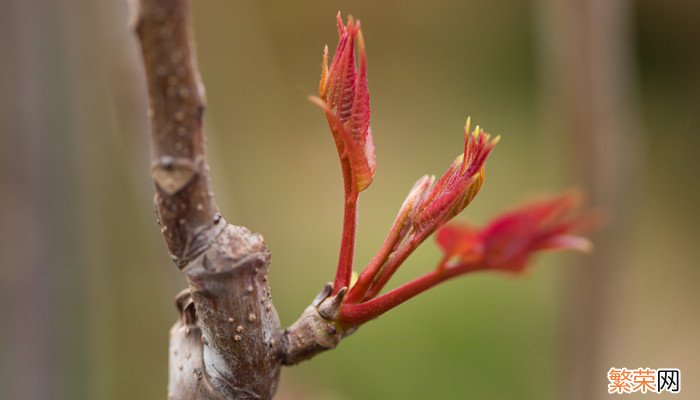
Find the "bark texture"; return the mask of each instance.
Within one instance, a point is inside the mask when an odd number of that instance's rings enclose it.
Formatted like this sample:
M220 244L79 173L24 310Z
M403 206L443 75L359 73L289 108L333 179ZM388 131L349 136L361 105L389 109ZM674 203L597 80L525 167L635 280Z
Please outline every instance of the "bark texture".
M176 302L181 317L170 331L168 399L271 399L277 387L281 365L291 365L334 347L348 331L332 323L346 289L331 297L329 285L304 312L297 322L283 331L272 301L267 279L270 253L261 236L241 227L228 224L219 213L210 189L204 147L205 139L203 131L204 91L196 65L190 21L189 0L141 0L134 3L133 25L140 43L148 85L152 142L152 159L151 174L156 187L155 205L158 222L174 262L186 276L190 287L178 295Z
M219 214L210 189L205 158L202 119L204 107L204 91L196 67L189 18L189 2L185 0L142 0L135 6L134 27L140 42L148 84L152 138L152 176L156 185L155 205L159 223L174 263L183 271L190 287L178 297L177 302L181 317L171 331L168 397L174 399L267 399L273 396L278 382L282 356L280 322L271 300L267 277L270 254L261 236L246 229L228 224Z

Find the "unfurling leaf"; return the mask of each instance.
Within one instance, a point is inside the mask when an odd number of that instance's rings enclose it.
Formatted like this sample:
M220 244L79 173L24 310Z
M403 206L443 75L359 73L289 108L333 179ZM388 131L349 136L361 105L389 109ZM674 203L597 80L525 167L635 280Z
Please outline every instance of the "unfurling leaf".
M437 242L450 264L473 265L475 269L490 269L520 272L534 253L543 250L575 250L585 252L590 251L592 246L588 239L574 235L574 231L582 227L591 217L576 212L579 201L578 193L568 192L555 198L530 204L500 216L481 229L477 229L462 225L448 225L438 231Z
M492 140L490 136L477 126L474 131L470 133L470 120L468 119L465 128L465 143L464 152L455 159L449 168L417 207L414 223L414 231L424 234L431 233L458 214L472 201L479 191L484 181L484 162L501 137L497 137Z
M350 16L347 25L343 24L339 13L337 17L338 22L339 42L329 68L328 65L328 48L324 48L321 78L319 85L319 97L310 97L312 101L324 110L342 163L346 189L359 193L367 188L373 180L375 169L374 145L370 125L370 111L365 48L359 21L354 21ZM357 41L358 64L355 60L355 45Z

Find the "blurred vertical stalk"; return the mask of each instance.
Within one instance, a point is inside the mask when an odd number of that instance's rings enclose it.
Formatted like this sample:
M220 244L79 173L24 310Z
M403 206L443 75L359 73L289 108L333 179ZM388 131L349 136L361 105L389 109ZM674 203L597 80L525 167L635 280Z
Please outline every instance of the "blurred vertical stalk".
M51 398L51 394L56 392L51 349L57 344L51 330L53 320L49 308L56 288L50 284L52 272L44 273L43 267L49 264L48 246L50 226L42 225L42 220L50 203L49 187L41 183L43 172L50 168L52 155L43 152L41 132L47 129L46 104L38 78L40 74L42 55L39 51L46 21L39 19L30 24L29 18L36 16L39 6L37 2L11 1L1 6L0 19L3 62L0 71L2 86L0 93L0 130L2 134L1 156L2 202L1 244L2 248L2 278L0 282L0 299L2 307L2 341L0 349L2 363L0 393L1 398L30 399Z
M37 66L30 65L27 53L23 55L18 42L8 43L14 35L29 41L34 40L18 33L17 24L8 24L8 13L2 12L0 19L4 31L12 31L13 35L2 34L4 59L15 59L14 65L3 65L0 72L4 78L0 94L3 111L0 126L2 133L2 186L1 237L2 269L0 283L0 298L2 309L2 341L0 351L3 355L0 373L0 398L33 399L50 398L56 383L52 377L51 349L56 343L56 338L51 335L52 319L49 308L55 289L51 283L51 272L45 275L42 266L48 265L50 257L47 251L47 226L41 224L41 220L50 198L46 187L40 184L41 175L50 160L42 156L39 134L45 127L41 118L37 118L41 112L41 100L36 85L30 82ZM17 151L10 152L9 141Z
M549 131L563 132L577 178L583 185L593 205L601 207L611 218L611 222L593 238L596 248L592 257L585 258L585 267L570 270L563 294L561 319L563 326L562 394L558 398L589 400L601 397L605 392L605 374L610 365L603 365L606 340L615 328L612 322L615 300L623 292L610 284L629 267L622 262L626 244L621 236L633 218L639 183L638 161L640 132L634 98L634 77L631 32L631 2L624 0L538 0L535 6L539 32L540 68L543 108Z
M75 147L69 103L65 53L59 51L65 40L61 25L61 11L64 3L32 0L12 0L0 3L0 46L2 53L0 64L0 186L0 308L0 399L44 399L81 398L78 376L85 376L82 328L84 321L82 309L79 240L74 229L83 220L77 204L80 199L78 184L74 176Z

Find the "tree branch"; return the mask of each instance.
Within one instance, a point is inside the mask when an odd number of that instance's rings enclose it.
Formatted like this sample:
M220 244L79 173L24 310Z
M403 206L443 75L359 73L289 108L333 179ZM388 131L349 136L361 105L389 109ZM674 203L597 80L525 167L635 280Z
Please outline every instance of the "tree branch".
M190 23L189 0L140 0L135 6L134 25L141 47L148 84L152 138L152 164L151 173L156 185L155 204L159 222L173 261L185 273L190 287L176 299L182 317L171 330L169 399L270 399L274 393L278 382L282 355L280 322L271 301L267 275L270 254L261 236L242 228L227 224L219 214L210 190L204 151L204 137L202 120L204 107L204 90L196 67Z
M189 3L183 0L173 1L142 0L136 15L135 27L140 41L148 84L152 137L152 159L151 174L156 184L157 193L155 199L160 225L173 259L180 269L197 255L211 242L212 237L218 235L225 224L219 224L218 211L209 188L206 162L204 156L204 136L202 126L204 104L204 90L195 66L189 19Z

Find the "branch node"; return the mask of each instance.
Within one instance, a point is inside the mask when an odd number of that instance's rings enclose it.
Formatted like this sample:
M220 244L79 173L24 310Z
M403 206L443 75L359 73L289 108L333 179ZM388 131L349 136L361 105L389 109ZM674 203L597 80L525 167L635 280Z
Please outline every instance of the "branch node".
M173 195L185 188L199 172L198 164L187 158L181 157L162 156L153 163L151 167L151 175L158 187L169 195Z
M354 332L356 328L348 329L335 322L343 299L348 290L345 286L335 295L330 295L332 287L331 283L327 283L311 304L304 311L297 321L283 331L282 336L284 355L283 364L288 365L293 365L313 357L319 353L335 348L342 339Z
M320 303L317 307L319 315L328 320L333 321L337 319L343 299L348 290L347 287L342 287L336 295L328 297Z

